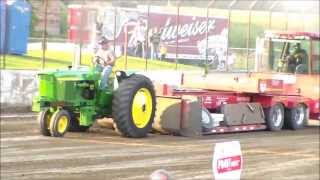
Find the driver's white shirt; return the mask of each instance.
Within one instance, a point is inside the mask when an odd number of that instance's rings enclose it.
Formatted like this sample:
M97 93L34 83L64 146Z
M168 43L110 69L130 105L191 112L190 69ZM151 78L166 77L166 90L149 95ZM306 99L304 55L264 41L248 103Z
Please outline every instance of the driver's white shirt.
M101 58L102 62L100 60L100 64L104 66L105 66L106 63L110 61L111 61L112 58L115 58L115 54L114 54L113 50L109 49L108 50L104 50L101 48L97 51L96 56L97 56Z

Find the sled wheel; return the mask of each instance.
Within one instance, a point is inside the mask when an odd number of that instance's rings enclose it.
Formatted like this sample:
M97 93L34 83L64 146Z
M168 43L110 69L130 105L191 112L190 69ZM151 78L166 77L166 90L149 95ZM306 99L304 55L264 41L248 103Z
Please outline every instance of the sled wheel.
M285 122L285 126L290 129L295 130L304 128L305 124L307 123L308 117L308 111L305 105L301 104L298 104L297 106L291 109L289 109L286 111Z
M284 109L282 105L283 104L277 103L276 104L272 106L272 107L265 110L266 118L267 128L271 131L278 131L282 129L284 122Z
M70 122L71 117L69 112L65 110L57 110L53 115L51 118L50 127L50 131L52 136L57 137L62 137L68 130Z
M124 136L137 138L144 137L151 131L153 120L154 120L156 105L155 93L153 85L151 81L146 77L142 75L133 75L128 78L123 80L119 85L119 87L114 94L112 108L112 114L116 124L116 126L120 133L124 135Z
M201 125L204 130L206 130L210 129L214 127L214 122L213 118L212 118L210 113L207 109L203 107L201 110Z
M38 117L38 121L40 128L40 133L45 136L51 136L50 129L50 119L52 115L52 114L49 109L50 108L47 108L43 109L43 110L39 112Z

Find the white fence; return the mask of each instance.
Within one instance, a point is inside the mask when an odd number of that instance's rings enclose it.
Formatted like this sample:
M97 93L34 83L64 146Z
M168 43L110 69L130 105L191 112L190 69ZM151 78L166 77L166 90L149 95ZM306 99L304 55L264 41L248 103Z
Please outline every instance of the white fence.
M1 70L1 107L2 109L20 107L27 107L31 106L32 102L32 97L36 94L38 90L37 79L36 77L37 71L21 70Z

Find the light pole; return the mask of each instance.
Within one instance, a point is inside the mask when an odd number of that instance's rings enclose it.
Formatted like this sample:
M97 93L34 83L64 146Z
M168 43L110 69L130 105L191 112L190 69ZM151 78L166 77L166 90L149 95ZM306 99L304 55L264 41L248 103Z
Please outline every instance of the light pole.
M48 4L48 0L43 0L44 10L44 25L43 23L44 28L42 36L43 40L42 38L42 69L46 68L45 67L45 58L47 46L47 39L46 41L47 33L47 12Z
M227 50L226 55L227 53L226 60L226 65L227 69L226 69L228 72L228 65L229 57L228 53L229 54L230 38L230 34L231 30L230 32L231 26L230 28L231 22L231 10L234 5L237 1L238 0L233 0L228 6L228 33L227 37L228 35L227 40Z
M252 10L257 2L257 1L258 0L254 1L250 4L249 9L249 18L248 23L247 38L247 50L246 65L246 69L248 73L249 67L249 52L251 36L251 18Z

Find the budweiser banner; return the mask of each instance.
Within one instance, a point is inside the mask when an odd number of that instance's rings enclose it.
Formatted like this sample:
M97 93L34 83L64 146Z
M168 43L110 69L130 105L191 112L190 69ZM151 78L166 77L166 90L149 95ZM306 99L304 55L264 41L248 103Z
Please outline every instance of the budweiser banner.
M101 29L102 35L110 39L116 38L116 45L118 49L123 49L127 41L128 51L127 51L129 55L133 55L138 45L143 46L144 55L150 56L150 49L153 43L149 38L155 33L160 33L160 38L159 49L164 47L166 51L166 57L173 60L176 56L176 51L178 51L178 59L205 59L206 51L206 36L208 33L208 53L209 59L215 58L220 62L226 59L226 53L228 45L228 19L219 17L209 17L207 22L207 17L181 15L177 18L176 14L149 12L149 17L147 12L140 12L134 9L117 9L117 12L112 9L106 9L103 16L102 27ZM116 31L114 31L114 21L116 18ZM146 49L146 40L148 40L149 47ZM178 40L178 48L175 46ZM146 35L148 29L149 34Z

